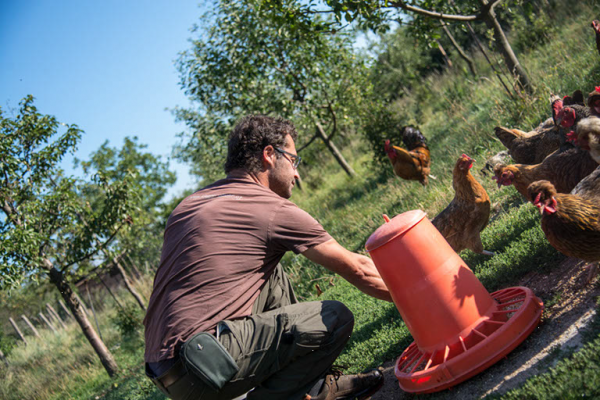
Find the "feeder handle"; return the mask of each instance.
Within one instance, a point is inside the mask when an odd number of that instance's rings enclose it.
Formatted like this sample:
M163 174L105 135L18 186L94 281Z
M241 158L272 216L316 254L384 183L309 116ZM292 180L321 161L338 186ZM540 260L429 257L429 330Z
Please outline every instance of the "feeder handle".
M390 222L390 218L385 214L383 214L383 219L384 219L386 223L389 223Z

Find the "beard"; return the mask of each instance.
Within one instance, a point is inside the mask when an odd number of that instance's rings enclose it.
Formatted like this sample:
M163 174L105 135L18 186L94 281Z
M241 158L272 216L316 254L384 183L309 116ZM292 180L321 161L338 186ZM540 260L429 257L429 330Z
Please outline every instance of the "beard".
M276 168L272 172L269 177L269 186L272 191L281 197L288 199L292 196L292 191L294 184L294 178L285 172L285 170L281 165Z

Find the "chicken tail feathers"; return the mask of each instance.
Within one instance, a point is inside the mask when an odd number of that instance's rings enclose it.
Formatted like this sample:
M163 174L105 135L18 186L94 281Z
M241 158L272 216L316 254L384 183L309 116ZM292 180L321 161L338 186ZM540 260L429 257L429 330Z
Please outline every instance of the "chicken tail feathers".
M427 140L423 134L417 128L409 126L402 127L402 139L404 144L409 151L417 147L427 147Z

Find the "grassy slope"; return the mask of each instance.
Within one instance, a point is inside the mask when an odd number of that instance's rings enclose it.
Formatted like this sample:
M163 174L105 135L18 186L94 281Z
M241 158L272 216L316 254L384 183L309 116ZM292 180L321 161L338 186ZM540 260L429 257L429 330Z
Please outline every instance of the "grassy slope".
M528 54L518 54L537 86L537 94L531 98L509 100L494 79L474 82L460 72L431 77L415 95L393 105L398 112L419 114L420 126L429 139L433 159L432 172L437 178L427 187L378 174L370 164L370 156L360 142L354 142L343 151L360 176L352 181L325 156L318 168L304 174L307 189L294 195L293 200L317 218L339 242L351 250L362 252L368 236L383 222L381 214L395 215L411 209L423 209L432 217L454 197L451 188L451 171L456 158L463 152L477 159L480 167L486 158L503 148L493 136L493 127L499 124L529 130L549 115L548 99L550 92L565 94L581 87L585 92L600 82L600 64L592 39L588 16L600 14L597 7L582 13L583 17L569 17L549 44ZM11 355L11 370L2 372L0 398L79 399L97 398L114 399L159 399L164 398L144 376L140 361L143 347L139 337L122 340L109 322L109 316L104 316L105 339L123 370L117 379L110 381L75 327L71 328L71 334L54 336L48 333L34 346L19 349ZM547 243L539 227L539 218L534 207L524 203L513 188L496 189L493 180L474 172L488 191L496 210L490 224L483 234L484 247L497 253L492 257L479 256L465 250L461 255L490 292L509 285L532 269L550 269L562 256ZM326 292L318 299L337 299L348 305L356 315L355 331L350 343L338 361L352 372L375 366L396 357L412 340L395 307L391 304L369 298L336 276L330 286L327 272L300 256L288 255L283 261L297 286L299 295L306 300L316 298L314 286L317 282ZM583 377L598 391L598 351L600 344L597 340L558 366L553 372L530 381L511 398L542 398L535 393L545 393L553 381L570 382ZM583 385L565 385L572 397L583 395ZM480 63L481 74L491 76L484 63Z
M387 180L370 171L366 156L355 159L354 166L361 175L359 180L351 181L341 173L326 177L322 190L294 195L294 201L317 217L339 242L355 251L362 251L366 239L382 222L381 214L395 215L418 207L433 216L452 199L451 170L457 156L464 152L481 161L504 148L493 135L494 126L501 125L530 130L549 116L549 93L567 94L578 88L589 91L600 81L600 64L589 25L589 15L599 14L597 5L595 11L583 12L584 17L567 17L567 22L553 37L549 44L520 57L537 86L537 94L531 98L509 100L495 81L470 84L461 77L449 74L429 79L429 93L419 95L395 105L398 112L418 112L422 117L422 130L429 139L432 153L432 174L439 178L426 187L392 178ZM485 257L465 250L461 255L490 292L508 286L531 270L549 269L564 257L548 244L539 226L539 216L532 204L525 204L513 188L496 189L492 180L475 172L476 176L486 188L497 211L482 237L485 248L497 252L494 257ZM351 308L356 316L355 333L338 363L350 366L349 370L354 372L378 365L383 361L397 357L412 339L394 306L368 298L343 281L319 298L339 299ZM599 387L597 357L577 356L571 361L564 361L564 367L552 373L552 377L541 378L529 385L542 391L561 374L563 381L573 380L568 374L581 375L582 360L586 360L586 375L596 374L587 385L565 385L573 397L591 393ZM303 262L298 256L291 260L292 269L297 275ZM310 275L311 267L304 262L303 284ZM524 388L515 398L536 392ZM426 98L428 102L415 104L413 98ZM314 290L310 285L304 285L306 291ZM599 344L590 344L590 349L597 349ZM594 351L587 348L582 354Z

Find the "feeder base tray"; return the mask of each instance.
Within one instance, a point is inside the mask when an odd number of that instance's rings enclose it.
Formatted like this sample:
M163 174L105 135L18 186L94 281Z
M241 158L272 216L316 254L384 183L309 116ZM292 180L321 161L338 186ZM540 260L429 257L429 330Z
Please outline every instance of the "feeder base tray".
M514 349L532 332L539 323L543 307L543 303L533 293L530 289L523 287L514 287L495 292L491 294L496 303L493 309L480 319L476 326L465 337L459 336L454 343L441 344L439 349L429 352L422 352L414 342L404 351L397 361L395 371L401 390L412 393L430 393L446 389L466 380L491 366Z

